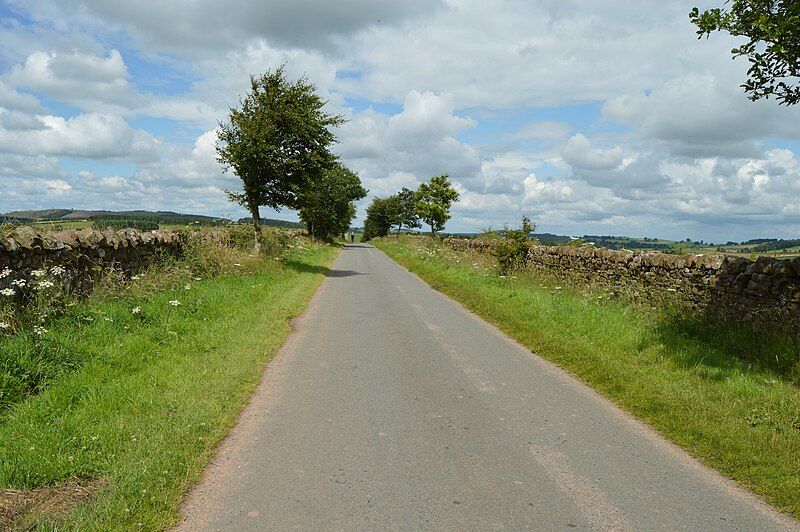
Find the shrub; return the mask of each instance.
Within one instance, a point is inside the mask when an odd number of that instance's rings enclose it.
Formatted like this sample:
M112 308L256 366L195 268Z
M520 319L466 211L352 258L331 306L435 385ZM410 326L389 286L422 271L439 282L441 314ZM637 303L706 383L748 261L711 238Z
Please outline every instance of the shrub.
M523 216L521 229L513 230L506 227L502 237L492 251L493 256L497 259L500 272L502 274L524 266L527 260L527 256L531 243L528 237L535 227L527 216Z

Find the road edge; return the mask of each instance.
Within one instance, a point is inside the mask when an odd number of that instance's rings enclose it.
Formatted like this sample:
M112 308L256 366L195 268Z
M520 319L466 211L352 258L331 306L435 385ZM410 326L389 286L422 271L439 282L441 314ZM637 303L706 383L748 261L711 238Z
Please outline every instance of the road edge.
M280 372L292 354L293 348L304 335L302 324L316 311L320 300L329 283L329 278L326 273L301 313L286 321L291 330L278 351L267 362L258 384L241 410L237 415L230 429L217 445L199 477L185 492L178 507L179 518L167 529L173 531L193 531L207 528L202 525L209 523L215 507L211 504L215 499L213 486L232 478L235 472L225 465L248 440L248 435L253 431L248 431L257 420L264 408L272 399L270 384ZM330 263L331 268L341 255L341 249Z

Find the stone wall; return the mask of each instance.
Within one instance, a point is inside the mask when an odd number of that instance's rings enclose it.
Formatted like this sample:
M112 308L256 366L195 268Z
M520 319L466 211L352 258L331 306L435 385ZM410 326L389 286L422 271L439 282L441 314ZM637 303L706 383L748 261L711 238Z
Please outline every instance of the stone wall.
M101 231L90 229L53 232L39 232L27 226L0 235L0 271L7 269L12 272L0 280L0 288L9 288L13 280L21 279L31 282L31 272L59 266L64 268L63 281L70 290L89 291L99 273L112 267L130 276L135 275L151 264L156 258L165 254L178 256L182 253L183 239L178 233L160 231L142 232L132 229L117 230L109 229Z
M688 309L714 318L778 328L794 333L800 333L800 257L790 260L761 257L753 261L745 258L720 255L676 255L653 252L635 252L592 247L548 246L532 246L528 255L526 268L572 283L598 285L614 291L626 291L637 299L660 304L669 301L680 303ZM454 249L490 252L494 245L493 241L460 239L444 239Z

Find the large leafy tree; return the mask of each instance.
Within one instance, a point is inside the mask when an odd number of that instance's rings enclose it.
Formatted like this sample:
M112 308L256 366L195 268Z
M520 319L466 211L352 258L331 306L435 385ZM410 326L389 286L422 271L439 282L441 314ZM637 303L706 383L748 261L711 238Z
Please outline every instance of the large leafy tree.
M381 198L375 197L367 208L364 226L364 232L362 236L362 241L367 241L373 238L382 237L386 236L391 228L395 224L396 214L392 198Z
M324 171L321 176L303 190L299 197L300 208L299 215L310 234L316 238L329 240L336 235L346 232L355 214L354 202L366 196L367 192L362 186L358 176L343 165L337 165L331 169Z
M416 210L415 192L409 189L404 187L396 194L390 197L392 205L392 209L394 216L393 225L397 225L397 231L400 232L403 227L409 228L417 228L421 227L419 216Z
M459 194L451 184L447 173L439 176L432 177L429 182L421 184L415 194L416 212L423 221L430 226L432 235L444 229L446 223L450 218L450 210L452 203L458 200Z
M690 19L698 28L698 37L707 36L714 31L724 30L735 36L746 37L749 41L731 50L733 57L745 56L749 61L748 79L742 86L752 100L774 96L780 104L792 105L800 102L800 0L728 0L727 8L714 8L701 13L697 7L690 12Z
M343 123L343 117L326 113L323 108L327 102L316 94L316 87L304 78L294 81L287 80L283 66L258 77L251 77L250 91L240 100L238 108L231 108L228 121L219 124L217 149L218 159L227 170L232 170L242 181L242 192L228 192L230 199L246 207L252 215L257 247L260 235L260 220L259 207L266 206L278 210L283 207L300 208L299 199L302 190L336 164L336 158L329 149L336 140L331 128Z

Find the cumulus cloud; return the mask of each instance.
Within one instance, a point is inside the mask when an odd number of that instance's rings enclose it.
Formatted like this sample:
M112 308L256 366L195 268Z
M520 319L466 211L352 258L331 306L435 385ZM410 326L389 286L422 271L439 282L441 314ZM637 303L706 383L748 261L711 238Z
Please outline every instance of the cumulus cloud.
M671 153L692 157L753 155L757 153L757 144L764 136L776 134L800 139L800 110L782 108L769 101L745 102L738 86L728 80L722 81L709 74L692 74L668 81L648 94L626 95L612 98L603 105L603 117L608 121L635 126L639 134L646 138L665 143Z
M562 152L564 160L573 168L585 170L609 170L618 167L622 162L623 154L622 149L618 146L614 146L608 149L602 149L594 147L586 136L579 133L569 139L566 144Z
M19 92L10 86L2 80L0 80L0 108L26 112L41 112L43 108L36 97L32 95Z
M532 203L545 201L552 202L567 202L572 198L573 192L573 188L564 182L546 182L539 179L536 175L532 173L523 181L524 193L523 203Z
M55 99L77 104L81 106L103 104L123 105L138 97L128 79L128 73L119 51L112 49L106 57L100 57L75 51L67 52L49 52L37 51L30 54L22 65L14 65L7 77L8 81L14 85L43 93Z
M134 130L119 116L106 114L90 113L76 116L68 119L52 115L37 115L24 121L24 127L0 128L0 152L13 154L34 156L41 155L104 159L128 159L143 163L155 161L159 157L155 139L148 133L142 130ZM22 120L15 115L10 115L13 126ZM0 118L5 118L6 113L1 113Z
M455 115L449 96L412 91L405 97L402 112L392 115L383 114L370 109L354 115L349 123L340 131L341 145L337 147L343 158L362 174L371 188L380 189L374 182L390 174L401 175L414 175L423 180L433 175L449 172L451 177L470 189L483 190L484 184L480 174L481 162L476 149L454 138L460 131L475 126L475 120Z

